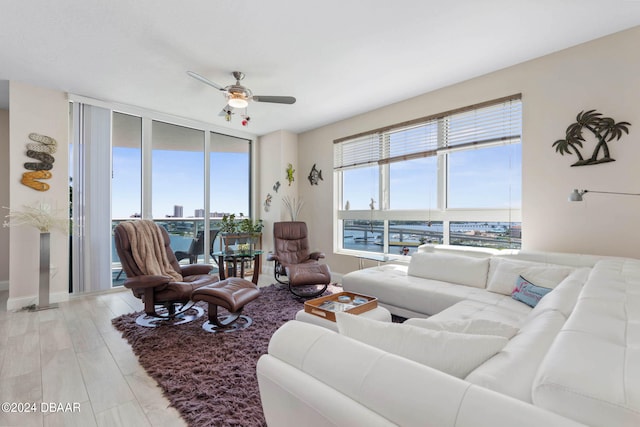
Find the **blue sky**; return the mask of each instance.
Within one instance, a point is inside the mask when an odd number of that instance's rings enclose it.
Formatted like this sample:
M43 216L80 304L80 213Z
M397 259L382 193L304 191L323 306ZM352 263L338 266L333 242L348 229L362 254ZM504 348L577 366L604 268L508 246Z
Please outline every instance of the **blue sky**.
M162 218L168 215L173 215L175 205L182 205L185 217L193 216L195 210L204 208L204 186L202 177L204 172L204 158L202 152L184 151L152 150L152 212L154 218ZM216 211L248 214L248 153L216 152L211 154L211 211ZM113 147L112 214L114 218L125 218L141 211L140 203L141 195L140 149Z
M521 144L514 144L450 154L450 168L449 183L450 193L449 206L453 208L504 208L520 206L521 183ZM174 213L174 205L182 205L184 217L193 216L195 211L204 207L203 195L204 187L203 181L204 161L202 152L186 151L153 150L152 159L153 201L152 212L154 218L163 218ZM390 171L391 209L437 209L436 177L437 173L436 157L428 157L411 161L391 164ZM214 152L211 156L211 211L248 214L249 206L247 194L249 186L248 153ZM140 149L113 147L112 214L114 218L128 217L134 213L139 213L141 196ZM375 208L379 208L378 165L372 167L355 169L345 171L344 201L349 200L351 209L368 209L371 197L376 200Z
M521 207L521 143L450 153L449 196L449 208L498 208ZM390 167L390 209L437 209L437 161L435 156L397 163L392 163ZM346 170L344 174L344 186L343 203L349 201L350 209L369 209L369 204L372 197L376 200L375 209L379 208L378 165L370 167Z

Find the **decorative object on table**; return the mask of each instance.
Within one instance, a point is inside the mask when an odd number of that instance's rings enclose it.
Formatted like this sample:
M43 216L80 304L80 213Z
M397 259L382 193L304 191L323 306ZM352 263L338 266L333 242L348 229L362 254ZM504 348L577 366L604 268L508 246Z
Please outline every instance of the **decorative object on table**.
M573 202L579 202L583 201L583 195L587 193L612 194L617 195L621 195L640 196L640 193L615 192L605 191L583 190L574 189L572 193L568 196L568 201Z
M570 166L578 166L591 165L615 161L615 159L611 158L607 143L614 140L620 140L625 132L628 135L630 123L625 121L616 123L614 119L608 117L604 117L594 109L587 111L581 111L576 118L576 123L570 124L566 130L565 139L556 140L553 144L556 151L562 155L567 154L575 154L579 159ZM585 138L583 134L583 129L590 131L598 141L591 156L585 159L579 149L582 148ZM602 149L603 155L601 158L597 158Z
M289 186L291 186L291 183L294 182L294 175L295 169L293 169L293 167L291 163L289 163L286 169L286 176Z
M371 198L371 201L369 205L370 209L373 210L375 209L375 205L376 201L375 202L374 198Z
M303 199L297 199L294 197L290 198L287 196L283 197L283 202L289 213L291 221L296 221L301 210L304 204Z
M39 273L39 296L38 305L30 306L30 311L39 311L53 308L57 308L57 304L49 304L50 259L50 230L57 229L67 234L67 228L69 224L69 219L59 215L58 210L54 209L47 203L40 202L33 206L24 206L24 210L14 210L9 208L9 214L5 216L10 220L3 223L3 227L28 225L37 228L40 232L40 250ZM61 211L66 213L66 209Z
M235 220L235 214L224 214L220 222L220 233L233 233L237 232L238 225Z
M239 249L239 245L249 244L252 251L255 247L262 232L264 225L262 220L251 221L248 217L237 221L234 213L229 215L224 215L220 223L220 230L222 241L223 251L228 252Z
M311 185L318 185L319 180L323 180L322 175L322 171L317 169L315 162L308 176L308 179Z
M24 173L21 180L22 184L38 191L46 191L50 188L49 184L39 181L42 179L50 179L53 175L48 171L52 169L55 159L52 154L57 151L57 141L51 137L35 133L30 133L28 137L33 142L27 143L27 147L26 156L39 161L37 162L25 162L23 167L29 171Z
M407 255L409 254L409 248L407 246L403 246L401 250L401 254L406 256Z
M273 190L277 193L281 185L282 184L278 181L276 181L276 182L273 186Z
M269 193L268 193L265 199L264 204L264 208L265 212L269 212L270 210L271 205L272 201L272 195Z
M349 210L350 208L350 202L347 200L344 207L344 210Z
M244 218L246 219L241 220L239 226L239 231L242 233L250 234L254 235L261 234L262 230L264 226L263 221L261 219L253 221L248 218Z
M342 295L338 297L338 302L344 303L348 303L347 304L352 302L351 297L347 295Z

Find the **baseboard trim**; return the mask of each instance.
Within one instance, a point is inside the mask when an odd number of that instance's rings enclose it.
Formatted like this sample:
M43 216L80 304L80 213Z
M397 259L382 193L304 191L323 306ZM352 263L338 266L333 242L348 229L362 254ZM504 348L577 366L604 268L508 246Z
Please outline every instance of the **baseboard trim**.
M0 291L5 291L9 290L9 281L7 280L3 281L0 281Z
M7 311L13 311L20 310L24 308L38 303L38 295L33 296L16 298L9 298L7 301ZM50 302L53 303L65 302L69 300L69 294L66 292L59 292L55 293L50 293Z

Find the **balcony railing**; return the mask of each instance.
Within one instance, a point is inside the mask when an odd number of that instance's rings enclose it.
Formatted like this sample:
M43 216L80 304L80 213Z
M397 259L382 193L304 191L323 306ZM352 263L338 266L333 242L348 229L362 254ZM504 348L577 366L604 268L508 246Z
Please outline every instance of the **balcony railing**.
M153 221L166 229L170 237L171 245L171 249L175 252L180 251L187 252L192 242L196 237L204 228L204 218L160 218ZM111 248L112 264L112 286L122 286L126 276L122 269L121 263L116 250L114 242L112 238ZM220 224L221 218L210 218L210 230L220 229ZM222 249L221 235L217 235L213 243L212 248L216 251ZM121 222L128 221L132 218L118 218L112 220L112 230ZM204 263L205 255L209 254L209 250L197 255L197 263ZM218 267L214 258L210 256L208 262L214 267L213 272L217 272ZM179 263L184 265L189 264L189 257L179 261Z

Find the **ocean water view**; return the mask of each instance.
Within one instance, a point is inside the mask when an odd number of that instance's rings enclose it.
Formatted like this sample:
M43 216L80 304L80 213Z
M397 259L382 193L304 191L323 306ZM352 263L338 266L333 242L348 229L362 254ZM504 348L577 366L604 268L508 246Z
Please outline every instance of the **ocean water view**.
M450 222L449 227L450 244L457 245L487 247L499 249L510 249L521 248L521 224L505 222ZM410 254L414 252L420 244L428 243L435 244L443 244L444 226L443 222L414 221L396 222L390 221L388 243L390 253L401 253ZM352 250L382 253L384 249L384 225L382 221L368 221L344 220L343 225L343 248Z

